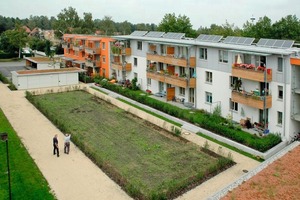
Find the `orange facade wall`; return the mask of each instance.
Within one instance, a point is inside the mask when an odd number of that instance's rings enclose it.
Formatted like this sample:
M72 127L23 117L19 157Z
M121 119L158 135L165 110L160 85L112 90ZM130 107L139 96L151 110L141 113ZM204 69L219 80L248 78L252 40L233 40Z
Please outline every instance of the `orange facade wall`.
M89 60L94 61L96 66L93 71L91 75L96 75L95 70L99 71L99 75L104 77L109 78L110 72L110 42L114 41L114 39L107 37L100 36L82 35L69 34L65 34L63 38L64 38L64 43L68 45L68 48L64 48L64 55L65 57L80 61L84 61Z
M300 66L300 58L292 58L291 57L290 62L292 65L296 65Z

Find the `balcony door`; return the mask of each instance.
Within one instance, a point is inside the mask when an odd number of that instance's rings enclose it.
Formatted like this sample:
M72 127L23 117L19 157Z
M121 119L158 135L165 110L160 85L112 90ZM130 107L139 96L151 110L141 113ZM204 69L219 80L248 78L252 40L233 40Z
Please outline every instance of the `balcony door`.
M164 92L164 83L159 81L159 92Z
M194 88L189 88L189 101L190 103L194 103L195 102L195 98L194 95L195 91Z

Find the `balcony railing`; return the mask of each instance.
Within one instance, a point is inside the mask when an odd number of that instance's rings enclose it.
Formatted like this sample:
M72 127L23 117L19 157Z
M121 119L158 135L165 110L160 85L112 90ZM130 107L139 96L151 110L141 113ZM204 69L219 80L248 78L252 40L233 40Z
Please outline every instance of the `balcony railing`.
M111 64L111 68L117 70L119 70L124 71L122 70L127 71L131 71L132 69L132 64L130 63L126 63L123 69L122 63L114 62L112 63Z
M101 66L101 62L96 60L88 59L86 59L85 64L87 67L94 67L92 68L96 67L100 67Z
M267 82L271 82L272 80L272 69L261 67L256 67L253 65L249 64L233 64L232 71L232 76L238 77L249 80L260 82L265 82L265 74L266 76L266 80ZM266 74L265 72L266 69Z
M131 48L123 48L122 50L122 54L126 56L130 56L131 54Z
M231 96L232 101L249 106L254 108L263 109L264 109L264 98L266 98L266 103L265 108L271 108L272 106L272 96L268 95L265 96L267 97L261 96L259 96L252 93L246 92L232 91L232 98Z
M83 51L84 50L84 46L82 45L73 45L73 50L78 51Z
M164 63L172 65L180 66L185 67L187 67L187 59L185 58L179 58L169 55L162 55L147 53L147 60L149 60ZM191 57L190 60L190 67L194 67L196 66L195 59L194 60L192 59L196 57Z
M100 54L101 50L99 46L99 48L91 47L84 47L85 51L85 53L92 54Z
M187 88L187 87L194 88L196 87L196 79L194 78L180 77L173 75L166 74L158 72L147 71L147 78L148 78L162 82L173 85L178 87Z

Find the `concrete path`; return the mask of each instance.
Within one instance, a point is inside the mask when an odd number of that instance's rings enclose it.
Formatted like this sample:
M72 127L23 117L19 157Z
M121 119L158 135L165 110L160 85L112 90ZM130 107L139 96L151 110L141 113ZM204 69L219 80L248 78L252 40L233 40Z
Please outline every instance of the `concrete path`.
M33 106L25 99L24 91L11 91L4 85L0 82L0 106L38 166L49 183L50 186L59 200L80 199L87 199L91 200L96 199L107 200L118 199L122 200L131 199L118 185L111 180L95 165L77 148L71 143L71 150L69 155L63 154L63 134L50 122ZM230 151L233 158L237 164L231 168L209 180L176 199L181 200L206 199L244 174L243 170L251 170L258 166L259 162L253 160L213 143L208 141L209 147L216 152L222 152L226 157ZM59 135L59 143L61 152L61 156L58 158L52 155L52 139L55 134ZM194 134L185 134L182 136L202 147L205 144L206 140Z

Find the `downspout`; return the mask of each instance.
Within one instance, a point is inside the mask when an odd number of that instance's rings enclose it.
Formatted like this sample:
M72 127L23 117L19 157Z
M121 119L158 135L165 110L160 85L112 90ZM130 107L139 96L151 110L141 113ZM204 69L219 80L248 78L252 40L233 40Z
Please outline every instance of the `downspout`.
M286 111L286 97L287 99L286 95L287 91L286 90L286 76L285 61L282 53L281 56L281 57L283 61L283 67L284 83L284 100L283 98L284 104L284 110L283 114L284 112L283 128L283 134L286 141L286 118L287 120ZM287 141L289 139L288 137Z

